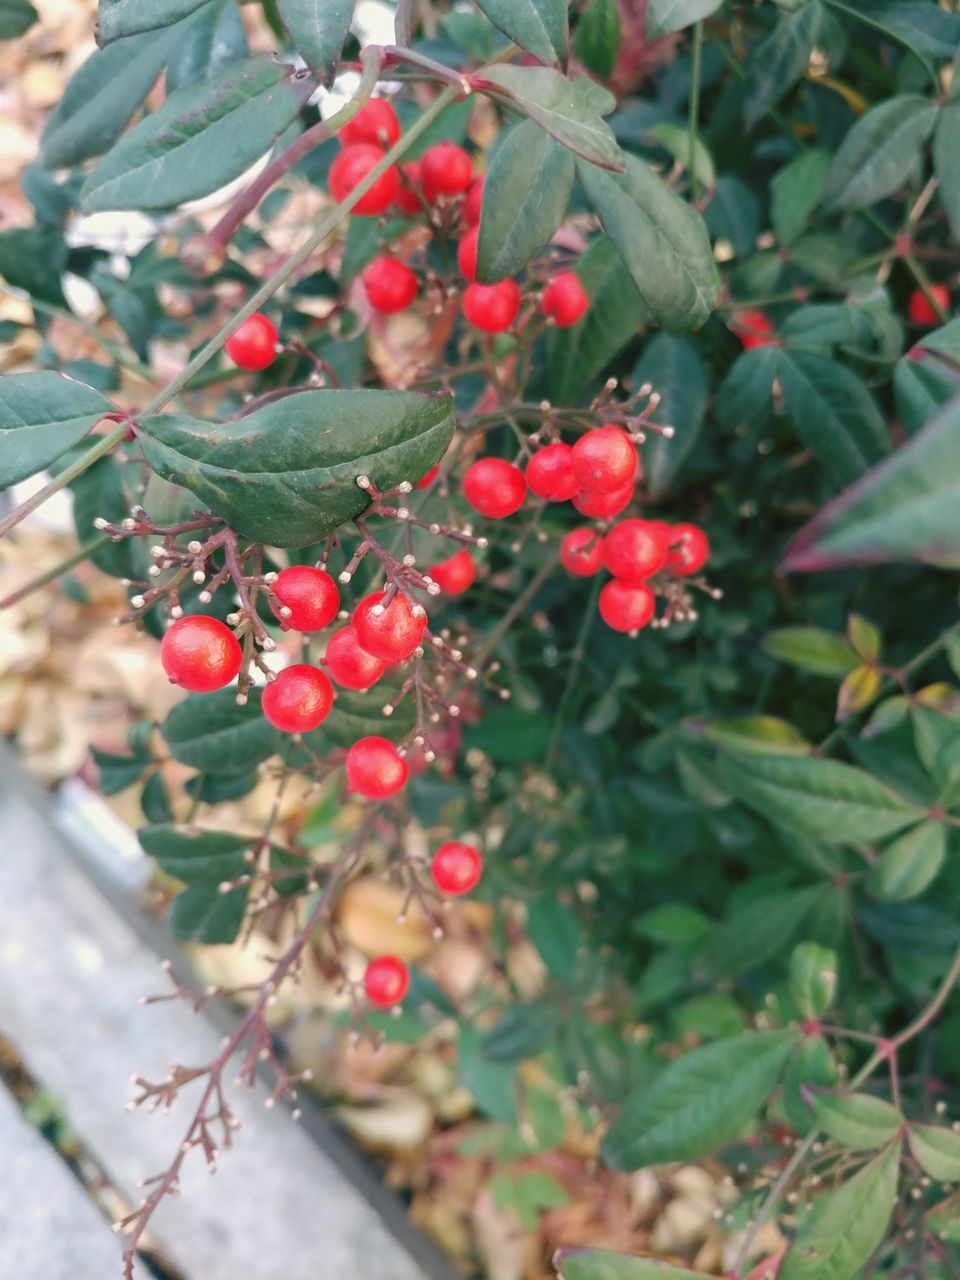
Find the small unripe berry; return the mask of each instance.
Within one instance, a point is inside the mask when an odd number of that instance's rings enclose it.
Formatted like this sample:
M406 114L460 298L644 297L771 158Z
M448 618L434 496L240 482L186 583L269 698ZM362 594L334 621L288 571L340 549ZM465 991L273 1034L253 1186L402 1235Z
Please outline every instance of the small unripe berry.
M388 663L398 663L410 657L421 643L426 627L426 616L415 616L407 599L398 592L386 607L382 607L385 592L376 592L362 599L353 612L352 623L358 642L371 655Z
M534 453L526 465L525 473L527 485L535 495L549 501L569 501L580 490L580 485L573 473L571 464L572 448L566 444L558 441L547 445Z
M291 733L306 733L316 728L327 718L333 705L334 693L329 679L321 669L305 664L296 664L283 669L264 689L262 699L263 714L269 723L281 731Z
M740 340L745 351L772 344L775 340L773 322L763 311L752 309L743 309L733 312L729 326L731 330Z
M459 595L466 591L474 582L476 577L476 565L470 552L465 548L458 551L445 560L430 568L429 575L439 586L442 592L447 595Z
M918 289L911 294L908 304L908 315L911 322L919 326L928 327L936 326L942 323L937 311L922 290ZM930 292L943 310L948 311L950 303L950 292L946 285L937 283L930 286Z
M336 618L340 605L340 593L332 577L321 569L303 565L289 566L280 571L273 587L273 595L289 613L281 615L279 610L271 603L274 614L280 617L282 630L294 630L302 632L318 631L329 625Z
M388 739L378 736L369 736L358 740L347 752L345 765L348 789L370 799L383 799L393 795L403 788L408 779L408 765L404 758L400 756L396 748Z
M220 620L203 615L193 615L180 618L166 631L161 641L160 654L161 663L170 681L190 692L210 692L224 687L236 677L240 669L242 657L241 647L232 631Z
M255 313L244 321L226 341L224 347L226 354L238 367L248 371L260 371L272 364L277 354L278 331L269 318L260 313Z
M399 139L401 132L400 123L395 110L390 102L381 98L375 98L367 101L353 118L340 128L337 136L341 146L345 147L357 144L374 144L385 150L393 146Z
M438 889L444 893L457 896L468 893L474 889L481 879L483 868L481 853L474 846L458 841L448 841L437 849L431 861L431 875Z
M417 276L410 267L387 255L382 255L370 262L363 274L363 286L366 297L374 310L386 314L392 314L403 310L410 306L416 298L419 286Z
M541 309L544 316L553 319L557 327L564 328L574 326L586 314L590 306L590 298L580 278L574 272L563 272L552 278L545 287L542 294Z
M409 970L403 961L393 956L381 956L369 962L364 973L364 990L370 1003L379 1007L386 1008L399 1004L407 994L410 983Z
M472 227L460 240L457 251L457 261L460 272L468 281L476 281L477 266L479 227Z
M472 161L468 153L462 148L450 141L444 141L426 149L420 161L421 180L426 199L433 205L440 196L456 196L467 190L473 179Z
M461 215L465 224L469 226L475 226L479 223L481 215L483 193L486 175L482 174L473 180L465 195L461 208Z
M603 557L604 565L611 574L625 582L639 583L662 569L667 562L668 553L667 536L659 523L640 519L628 519L617 524L606 534Z
M560 559L563 566L572 576L583 577L592 576L598 572L603 563L603 539L597 531L589 527L581 527L568 532L561 541L560 550Z
M474 461L464 475L463 490L467 501L474 510L489 518L503 518L515 513L523 503L526 493L526 480L518 467L500 458L488 457Z
M471 283L464 292L462 300L463 313L469 323L484 332L497 333L507 330L515 319L521 303L521 293L518 285L513 280L505 280L489 285Z
M344 148L336 157L329 169L329 187L331 195L337 203L342 202L367 176L381 161L385 153L382 148L371 144L358 144ZM353 207L352 213L363 216L376 216L385 212L393 202L399 189L399 176L395 166L390 165Z
M710 545L707 536L699 526L691 523L682 523L671 526L669 537L669 551L666 564L668 569L679 576L688 576L699 572L708 561L710 554Z
M625 431L617 426L608 424L591 430L582 435L572 447L571 466L580 486L584 489L605 493L620 489L634 480L638 465L637 449Z
M625 583L617 579L613 579L604 585L599 594L598 606L601 617L608 626L619 632L632 632L645 627L652 620L655 610L655 597L647 585Z
M580 514L593 519L611 519L625 510L634 497L634 484L630 482L625 485L610 492L583 489L574 496L571 503Z
M354 627L348 624L333 633L327 643L325 656L327 673L341 687L356 691L367 690L381 678L387 667L386 662L368 653L360 644Z

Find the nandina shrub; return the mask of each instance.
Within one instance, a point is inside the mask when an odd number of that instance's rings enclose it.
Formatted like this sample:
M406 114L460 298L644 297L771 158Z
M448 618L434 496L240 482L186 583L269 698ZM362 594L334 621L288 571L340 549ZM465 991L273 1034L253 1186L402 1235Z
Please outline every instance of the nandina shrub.
M341 973L356 1035L390 1035L377 1010L407 1008L405 1028L458 1020L460 1067L483 1113L511 1129L527 1112L528 1056L600 1111L603 1160L621 1171L724 1153L738 1172L725 1261L730 1276L954 1275L960 1140L949 1120L956 1093L960 784L960 663L954 570L960 559L960 331L948 315L960 257L960 106L953 75L960 15L934 0L647 1L479 0L475 8L399 4L394 46L358 41L348 5L299 0L264 6L273 53L252 54L232 0L100 0L99 49L72 77L24 180L37 223L0 233L0 272L31 303L37 328L71 317L64 279L86 279L104 310L82 324L104 350L94 362L42 342L37 365L0 382L0 484L50 472L49 482L0 525L6 536L50 494L70 486L82 550L129 587L128 623L163 638L159 661L187 694L160 726L137 725L126 756L95 754L104 791L142 786L142 846L181 887L168 916L174 935L200 943L229 943L263 910L290 914L290 941L218 1059L139 1086L137 1101L168 1100L199 1073L209 1086L166 1171L127 1221L127 1269L152 1214L196 1146L210 1159L231 1119L221 1088L230 1062L268 1059L283 1097L300 1085L275 1052L263 1011L311 944ZM490 904L502 948L522 929L544 963L538 995L521 1000L492 978L465 1008L391 953L354 966L336 933L336 900L370 855L387 847L389 872L442 932L442 904L469 894ZM312 783L326 809L360 798L364 816L331 862L317 859L307 819L275 821L285 788ZM66 233L78 216L121 210L151 215L155 236L123 261ZM246 793L264 773L276 779L278 803L262 832L211 829L204 806ZM674 1273L656 1262L583 1250L556 1259L565 1280L650 1280ZM277 249L271 231L294 198L312 211L301 243ZM158 765L166 755L195 771L183 796L170 794ZM169 382L154 371L156 353L173 340L191 352ZM35 16L26 0L10 0L0 30L17 36ZM756 1266L755 1241L775 1217L784 1245ZM195 205L233 182L212 219ZM408 852L413 829L426 832L427 860ZM560 1141L547 1123L529 1144Z

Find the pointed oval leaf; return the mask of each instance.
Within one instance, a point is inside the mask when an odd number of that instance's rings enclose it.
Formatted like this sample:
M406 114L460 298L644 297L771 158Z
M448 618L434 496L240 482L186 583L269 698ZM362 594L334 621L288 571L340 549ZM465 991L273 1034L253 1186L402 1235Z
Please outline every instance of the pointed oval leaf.
M247 57L248 47L245 29L235 0L213 0L198 12L193 20L176 29L177 41L168 63L165 84L168 95L178 88L210 79L226 67Z
M847 1147L859 1150L871 1150L881 1147L894 1138L903 1124L903 1118L896 1108L884 1099L861 1093L847 1094L813 1089L808 1091L808 1101L817 1124L827 1135Z
M942 1127L929 1125L910 1125L908 1132L908 1141L912 1153L926 1174L940 1182L960 1182L960 1133Z
M765 896L751 902L720 923L697 956L697 970L707 977L735 975L753 968L781 952L790 943L820 899L821 886L810 886Z
M595 82L584 76L571 80L553 68L506 65L488 68L483 73L482 84L503 94L509 103L532 119L567 148L592 164L619 171L624 169L624 156L610 127L601 117L613 110L616 104L613 96Z
M167 924L173 937L185 941L192 941L208 945L227 944L235 941L243 922L249 890L249 886L242 886L221 894L218 885L211 883L191 885L176 896L167 918Z
M620 15L615 0L589 0L577 25L574 38L574 52L587 68L602 79L608 78L612 73L616 64L621 42Z
M495 282L517 273L547 244L564 219L573 186L575 167L572 155L531 119L512 128L496 153L485 181L477 255L477 279L481 282Z
M863 209L895 192L916 170L922 149L936 122L938 108L936 103L925 97L910 94L895 97L877 105L856 121L845 137L834 158L824 191L827 206L839 210Z
M624 1255L604 1250L559 1250L553 1258L562 1280L705 1280L704 1273L697 1273L673 1264L631 1255Z
M768 655L811 673L829 676L843 676L857 667L859 660L857 654L845 639L819 628L798 626L777 629L764 634L759 647Z
M773 30L754 51L750 59L744 108L744 117L747 128L752 129L770 107L774 106L789 92L805 73L824 19L823 10L818 0L810 0L797 10L782 13Z
M742 752L807 754L813 747L791 723L776 717L759 715L705 721L701 730L707 739L723 749Z
M710 1153L740 1135L760 1109L779 1078L797 1037L792 1031L762 1033L746 1033L691 1051L670 1064L652 1083L646 1082L629 1096L603 1142L602 1155L615 1168L628 1172L653 1164L689 1159Z
M227 832L203 830L189 826L165 823L144 827L137 833L141 846L168 874L188 884L211 882L218 883L241 876L248 868L243 857L256 841L256 837L246 837Z
M173 92L159 109L142 120L115 145L88 177L80 193L80 207L86 212L123 209L162 210L208 195L241 175L268 151L276 139L294 121L309 91L309 83L296 77L291 68L264 54L232 65L204 83L185 86Z
M310 68L316 72L323 83L330 83L351 25L355 0L278 0L280 15L296 50Z
M247 705L238 705L234 690L229 688L213 693L192 695L171 709L159 729L174 759L203 773L225 775L245 773L280 750L284 736L266 721L261 712L259 688L250 689Z
M554 63L566 59L568 48L567 0L477 0L478 6L495 25L516 44L542 62Z
M624 175L619 178L594 166L578 163L578 176L607 233L616 246L640 294L658 323L667 329L684 331L699 328L719 301L720 280L704 222L698 213L664 183L651 167L636 157L628 156Z
M659 405L649 417L651 422L672 426L674 434L669 440L651 431L644 449L644 468L647 487L653 495L660 494L672 484L683 462L697 441L705 417L708 397L708 380L696 346L686 340L662 332L651 339L633 370L631 384L635 389L648 382L660 397Z
M812 1019L821 1018L832 1004L836 994L838 979L838 959L836 951L808 941L797 944L792 951L789 970L789 987L791 999L803 1017Z
M44 371L6 376L0 379L0 490L19 482L45 469L85 435L115 406L92 388L53 372Z
M960 147L956 144L960 130L960 100L955 99L942 108L935 132L933 150L934 168L939 186L939 197L947 213L954 241L960 241Z
M775 174L771 180L771 218L774 229L782 242L788 243L794 240L807 229L810 216L820 201L831 165L832 155L828 150L811 148L803 151Z
M371 390L311 390L284 399L234 421L217 425L171 414L150 418L139 424L138 435L149 465L164 478L185 487L236 530L258 541L286 548L312 545L363 511L370 501L365 491L356 484L357 477L365 475L382 491L406 480L415 482L443 457L455 424L449 395L422 395L411 392Z
M911 831L907 832L883 850L868 879L868 887L878 897L886 901L897 902L906 901L922 894L935 879L942 867L946 856L946 832L943 824L931 821L922 823Z
M178 22L206 4L209 0L100 0L98 15L98 31L100 42L105 45L120 38L146 31L154 31Z

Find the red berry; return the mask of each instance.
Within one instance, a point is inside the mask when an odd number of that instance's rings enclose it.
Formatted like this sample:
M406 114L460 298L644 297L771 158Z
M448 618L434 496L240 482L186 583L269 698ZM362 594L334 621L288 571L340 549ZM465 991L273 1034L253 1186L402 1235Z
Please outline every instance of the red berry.
M496 333L506 331L514 321L521 303L521 294L518 285L513 280L505 280L489 285L472 283L463 291L462 306L464 316L471 325L485 332Z
M360 691L368 689L380 679L387 667L386 662L368 653L360 644L354 627L350 623L333 633L327 643L325 656L328 675L339 685L349 690Z
M604 540L597 531L589 527L580 527L570 531L563 537L560 547L560 561L567 572L574 576L581 577L591 576L598 572L603 562L603 546Z
M571 466L581 488L602 493L610 493L632 482L637 471L638 461L636 448L625 431L617 426L608 424L588 431L576 441L572 448Z
M708 561L710 554L710 545L707 536L699 526L689 523L683 523L672 526L669 536L669 552L667 560L667 568L678 576L688 576L699 572Z
M347 783L350 790L370 799L383 799L391 796L403 788L408 779L408 765L392 743L384 737L369 736L360 739L348 749L345 762Z
M482 856L474 846L458 841L450 841L441 845L436 851L431 862L431 875L438 889L450 895L463 895L474 889L481 879L483 867Z
M772 344L775 340L773 322L764 312L752 309L744 309L733 312L729 327L740 339L745 351Z
M480 514L489 518L504 518L516 512L522 504L526 494L526 482L523 474L518 467L500 458L486 457L477 460L470 466L464 476L463 491L469 505Z
M399 119L391 103L385 99L375 98L366 102L355 116L340 129L337 136L341 146L345 147L357 144L374 144L385 150L393 146L399 139L401 131Z
M577 493L572 500L572 505L580 514L593 519L611 519L622 512L630 503L634 495L634 484L630 482L625 485L610 492L584 489Z
M410 983L410 976L407 966L399 959L393 956L381 956L369 962L364 973L364 987L367 998L371 1004L385 1008L399 1004L407 994Z
M291 733L305 733L314 729L326 719L333 705L334 691L326 674L318 668L305 664L295 664L282 670L264 690L262 700L263 713L268 722L281 731Z
M415 216L421 213L425 207L423 199L420 193L420 166L418 162L409 162L400 166L401 184L394 199L394 206L408 216Z
M363 285L365 294L371 306L375 311L386 314L392 314L403 310L410 306L417 296L419 285L416 274L409 266L386 254L372 260L363 273Z
M278 331L273 323L261 313L255 313L244 321L226 341L224 347L227 355L239 368L249 371L260 371L272 364L277 354Z
M918 326L929 327L937 326L942 323L940 317L931 302L922 291L918 289L911 294L908 305L908 313L910 321ZM949 289L944 284L931 284L930 292L942 309L946 311L950 304L950 296Z
M530 489L536 496L549 501L563 501L571 499L579 490L580 486L571 469L571 447L561 442L554 442L536 451L528 461L525 471L526 481Z
M440 464L438 463L427 472L417 483L416 487L420 490L429 488L439 473L440 469Z
M423 190L427 201L433 205L440 196L456 196L467 190L473 179L472 159L464 149L449 141L444 141L428 149L421 158L420 167Z
M460 241L457 251L457 261L460 272L468 281L476 281L479 228L478 226L470 229Z
M590 306L590 298L579 277L574 272L563 272L551 279L544 288L541 301L541 309L545 317L553 319L557 327L563 328L573 326L586 314Z
M194 615L177 619L165 633L161 642L160 655L161 663L171 682L191 692L207 692L223 688L239 673L242 657L240 645L232 631L222 621L203 615Z
M465 195L461 208L461 215L465 223L469 226L474 226L478 224L481 216L483 191L486 175L482 174L473 180Z
M615 631L632 632L647 626L655 613L655 598L652 591L644 584L632 584L613 579L604 585L599 594L598 605L600 614L604 622Z
M288 608L291 612L289 617L282 616L278 607L271 602L272 609L281 622L281 629L311 632L323 629L333 621L340 607L340 596L338 588L332 577L321 569L299 565L281 569L273 588L273 594L280 606Z
M381 161L385 153L380 147L370 144L357 144L345 148L336 156L329 170L329 189L334 200L339 204L354 190ZM363 216L374 216L384 213L393 202L399 189L399 176L395 166L391 166L378 178L370 189L353 206L352 213Z
M462 549L428 570L429 575L440 587L443 594L450 595L460 595L472 585L476 577L476 565L469 551Z
M628 519L617 524L606 534L603 557L604 565L611 574L625 582L637 584L660 570L666 564L668 556L667 534L656 526L660 523L637 519Z
M417 616L403 594L396 594L387 606L383 606L384 591L366 596L356 607L351 620L359 643L371 655L389 663L398 663L410 657L421 643L427 624L426 615Z

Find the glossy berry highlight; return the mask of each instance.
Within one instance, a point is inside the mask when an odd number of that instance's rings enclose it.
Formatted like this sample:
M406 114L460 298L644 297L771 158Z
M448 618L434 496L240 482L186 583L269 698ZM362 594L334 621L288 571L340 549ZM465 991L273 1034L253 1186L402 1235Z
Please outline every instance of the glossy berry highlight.
M468 189L473 179L472 162L468 153L462 148L450 141L444 141L429 148L422 156L420 162L420 174L424 194L428 202L433 204L441 197L450 197L462 194Z
M347 752L345 766L348 789L368 799L385 799L399 792L408 780L408 764L388 739L375 735L359 739Z
M572 447L571 466L579 485L584 489L602 493L611 493L633 482L638 468L638 457L636 448L627 433L620 427L608 424L588 431L580 437Z
M321 569L299 565L285 568L279 572L273 591L275 601L271 601L271 607L280 620L282 630L312 632L324 629L336 618L340 605L340 594L337 585L331 576Z
M395 594L388 604L384 606L385 592L378 592L367 596L356 606L351 620L358 642L371 655L388 663L399 663L410 657L420 645L426 629L427 621L425 614L416 615L406 597L399 593Z
M503 332L510 328L519 310L521 297L518 285L511 279L488 285L471 283L463 293L462 306L464 316L470 324L484 332L493 333Z
M590 298L580 278L574 272L563 272L552 278L544 288L541 300L541 311L545 317L552 320L557 327L562 328L571 327L579 322L590 308Z
M282 670L264 689L262 699L262 711L268 722L276 728L286 733L306 733L316 728L327 718L333 705L334 693L329 679L321 669L305 664L296 664Z
M238 328L225 342L224 349L227 355L238 367L247 371L260 371L272 364L277 355L278 331L270 319L261 313L255 313L243 322Z
M406 996L410 983L409 970L403 961L393 956L381 956L369 962L364 973L364 989L368 1001L378 1007L387 1008L398 1005Z
M605 584L599 593L598 606L601 618L613 630L626 633L637 631L648 625L655 613L655 598L650 588L643 584L632 584L613 579Z
M463 485L464 496L471 507L480 514L489 518L500 519L514 514L521 506L526 495L526 482L523 474L518 467L502 459L490 457L480 459L471 464L464 476Z
M393 314L406 309L415 301L419 288L417 276L409 266L387 255L376 257L367 267L362 277L365 296L373 309L384 314Z
M342 147L358 144L373 144L386 151L399 140L401 132L400 123L396 112L391 103L383 98L374 98L367 101L353 118L341 127L337 136Z
M327 673L337 685L353 691L364 691L373 686L382 676L387 668L387 663L367 652L360 644L354 627L350 623L334 632L327 643L325 657Z
M190 692L209 692L223 688L239 674L242 658L241 646L232 631L220 620L203 615L179 618L164 634L160 648L160 657L163 668L172 683Z
M385 153L382 148L371 144L358 144L344 148L336 157L329 169L329 187L332 198L338 203L346 199L353 191L383 159ZM399 189L399 176L395 166L390 166L384 172L353 206L352 213L362 216L377 216L385 212L394 201Z
M607 533L604 544L603 561L609 572L624 582L638 584L656 573L666 565L668 556L667 533L658 523L639 519L628 519L618 523Z
M433 855L430 868L433 881L440 891L451 896L459 896L471 892L477 885L482 877L483 861L480 852L472 845L458 841L448 841L440 846Z
M567 444L557 441L537 450L528 461L525 471L527 485L536 496L548 501L565 501L573 498L581 486L573 473L571 464L572 450Z

